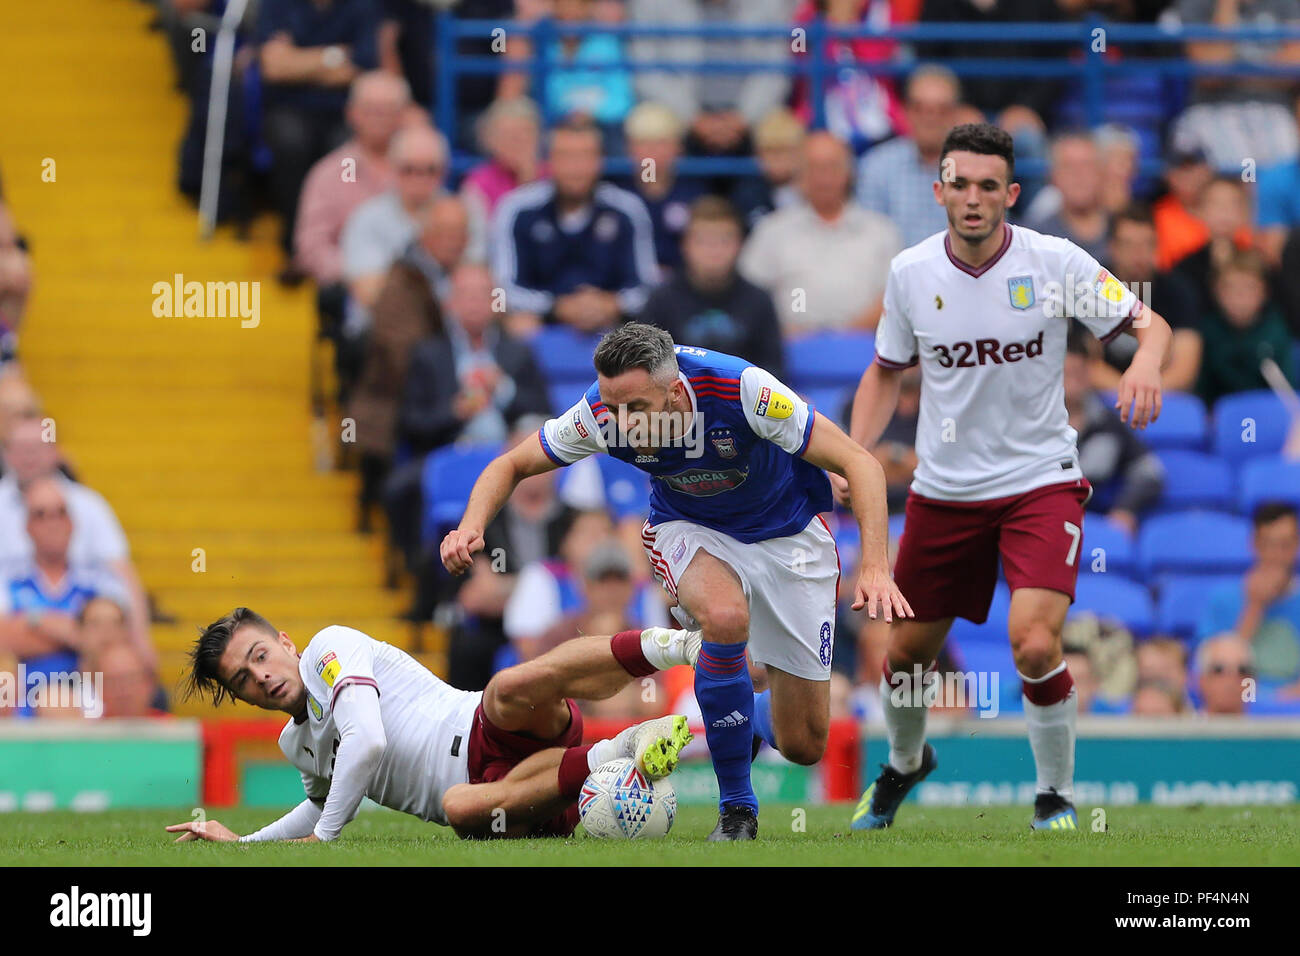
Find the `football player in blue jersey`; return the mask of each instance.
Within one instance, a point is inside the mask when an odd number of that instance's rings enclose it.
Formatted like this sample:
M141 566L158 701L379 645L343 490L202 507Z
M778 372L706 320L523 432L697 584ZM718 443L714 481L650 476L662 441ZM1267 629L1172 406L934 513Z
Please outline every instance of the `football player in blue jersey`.
M441 558L451 573L464 573L483 546L483 531L522 479L604 452L652 475L650 513L641 536L656 577L676 602L673 614L685 627L701 631L702 643L695 669L695 689L720 790L720 817L710 840L754 839L759 806L750 781L750 765L760 737L796 764L813 764L822 758L829 728L829 688L840 565L834 539L821 513L833 508L827 470L846 479L853 512L861 530L861 565L854 577L854 610L866 607L870 617L911 617L911 608L892 580L888 560L884 471L870 454L768 372L734 356L675 344L666 330L630 322L604 336L593 355L597 380L568 412L545 423L536 441L522 442L490 463L477 480L459 526L442 541ZM655 671L636 641L615 645L614 653L632 674ZM755 696L746 660L746 652L769 673L770 690Z

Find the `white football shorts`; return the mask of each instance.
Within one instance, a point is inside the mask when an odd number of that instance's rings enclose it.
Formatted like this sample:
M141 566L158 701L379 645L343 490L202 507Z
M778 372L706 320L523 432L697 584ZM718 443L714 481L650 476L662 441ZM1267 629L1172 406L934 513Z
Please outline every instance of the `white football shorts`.
M748 649L751 659L808 680L829 681L833 649L839 572L839 558L834 539L824 520L818 515L798 534L746 544L720 532L683 520L671 520L652 527L647 521L642 530L642 541L657 579L675 601L676 583L700 548L727 564L739 577L748 602L750 623ZM671 611L684 628L699 629L699 625L688 609L678 604Z

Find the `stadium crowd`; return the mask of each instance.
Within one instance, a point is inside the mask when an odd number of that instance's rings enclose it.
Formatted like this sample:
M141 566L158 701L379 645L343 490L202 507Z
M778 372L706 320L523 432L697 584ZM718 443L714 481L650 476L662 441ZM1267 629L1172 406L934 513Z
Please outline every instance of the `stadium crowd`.
M669 622L639 542L649 491L643 474L602 459L527 479L488 531L485 553L465 579L448 578L435 551L484 460L576 402L591 379L590 350L598 334L632 318L665 327L678 342L737 354L774 372L840 424L872 348L891 257L947 224L931 193L944 136L956 124L987 119L1010 131L1026 173L1012 223L1075 240L1175 327L1164 419L1146 434L1122 426L1109 398L1135 346L1125 335L1105 347L1077 326L1066 363L1066 403L1094 494L1082 551L1080 593L1065 636L1084 712L1144 715L1300 713L1299 430L1274 392L1296 384L1300 352L1300 82L1258 74L1181 79L1142 72L1106 80L1106 124L1087 129L1083 92L1074 81L957 76L944 61L971 54L965 43L829 37L820 50L784 38L664 35L623 39L601 23L807 27L815 17L840 26L1076 20L1093 13L1135 24L1300 25L1300 0L469 0L439 4L459 17L502 25L504 39L456 39L460 55L499 54L510 69L459 77L454 130L435 121L434 10L416 0L257 0L240 26L221 174L221 218L244 222L262 205L280 214L284 282L315 285L322 336L335 345L339 414L354 420L362 529L382 510L392 549L417 584L412 616L448 628L450 682L480 689L495 670L577 635ZM40 407L13 359L29 275L24 252L0 201L0 340L8 363L0 380L0 547L21 563L0 595L0 651L28 662L50 653L97 661L148 675L147 607L111 511L39 435ZM197 196L212 63L192 50L192 30L215 28L224 0L156 0L192 113L179 153L179 188ZM843 606L836 649L835 716L872 716L886 632ZM1107 48L1108 58L1184 56L1200 63L1298 64L1300 42L1227 41ZM914 370L878 448L898 515L911 477L921 380ZM988 624L954 629L944 668L1013 670L997 603ZM691 708L690 684L653 695L636 688L592 712L627 717ZM812 58L838 64L819 89L794 72L701 73L692 66ZM1002 60L1082 56L1082 52L1008 40L980 45L978 55ZM684 159L752 159L749 175L686 174ZM562 29L536 50L524 28L546 18ZM855 562L854 522L836 526L844 567ZM863 69L903 59L916 65L898 79ZM637 61L680 63L679 70L635 70ZM1017 682L1008 679L1004 710L1018 708ZM1257 678L1258 695L1243 702L1241 678ZM546 61L544 84L529 66Z

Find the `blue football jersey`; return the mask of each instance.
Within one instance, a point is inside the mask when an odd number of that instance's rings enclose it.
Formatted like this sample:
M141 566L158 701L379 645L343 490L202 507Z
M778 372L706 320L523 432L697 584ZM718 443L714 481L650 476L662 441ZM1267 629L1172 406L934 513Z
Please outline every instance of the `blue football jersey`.
M801 458L814 428L814 409L770 373L732 355L680 345L676 347L680 376L692 404L691 431L678 442L660 442L658 449L635 448L618 434L615 415L604 405L595 382L575 405L543 426L538 436L545 453L558 464L567 465L600 451L630 463L651 476L650 524L683 519L715 530L747 543L793 535L803 530L816 514L833 508L831 489L825 472Z

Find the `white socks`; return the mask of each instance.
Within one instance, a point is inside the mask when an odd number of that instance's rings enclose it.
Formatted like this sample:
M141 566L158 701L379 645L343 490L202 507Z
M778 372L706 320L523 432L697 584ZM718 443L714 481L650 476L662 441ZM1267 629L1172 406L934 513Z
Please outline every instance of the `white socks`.
M894 686L882 675L880 686L881 699L890 747L889 765L902 774L914 773L921 765L924 744L927 709L924 705L912 705L910 692L902 694L903 703L895 703L893 699Z
M1037 771L1037 792L1043 793L1053 790L1064 799L1072 801L1078 702L1077 692L1072 686L1065 699L1053 704L1035 704L1026 696L1024 700L1025 715L1029 740ZM1064 670L1065 662L1041 679L1030 679L1020 675L1025 684L1041 684Z
M702 640L701 632L657 627L651 627L642 631L641 640L641 650L647 661L658 670L665 670L678 665L694 666L698 657Z
M619 758L632 756L632 739L641 724L635 724L626 728L613 738L600 740L592 745L588 751L587 756L589 770L593 771L603 764Z

